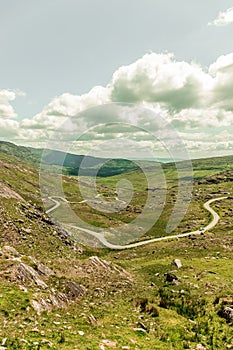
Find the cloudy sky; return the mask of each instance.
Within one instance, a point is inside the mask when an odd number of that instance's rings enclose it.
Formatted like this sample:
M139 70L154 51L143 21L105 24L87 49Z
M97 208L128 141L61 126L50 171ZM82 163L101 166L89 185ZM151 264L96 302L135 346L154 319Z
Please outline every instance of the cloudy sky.
M0 41L1 45L0 66L0 139L41 148L49 139L70 140L74 141L74 135L83 137L76 142L76 153L87 153L92 148L109 148L113 138L118 149L123 145L136 150L154 151L157 156L163 156L162 147L158 147L158 142L166 143L165 130L169 139L179 134L191 158L219 155L233 154L233 48L232 44L233 30L233 1L208 0L202 1L172 0L97 0L20 0L0 0ZM112 103L126 103L126 107L117 110L108 106L86 112L90 107L101 106ZM118 122L118 128L99 126L101 124ZM122 123L134 125L125 130ZM150 114L142 111L142 107L150 110ZM162 136L157 133L163 129Z

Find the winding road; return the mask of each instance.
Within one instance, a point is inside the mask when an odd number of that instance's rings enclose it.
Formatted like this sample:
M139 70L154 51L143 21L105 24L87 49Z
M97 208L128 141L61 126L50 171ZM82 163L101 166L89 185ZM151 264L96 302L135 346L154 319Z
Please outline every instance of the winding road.
M150 239L138 242L125 245L117 245L109 243L104 237L103 233L99 233L91 230L76 226L69 225L65 224L64 227L69 228L76 229L87 233L93 236L99 240L104 246L111 249L120 250L133 248L156 242L169 240L196 235L198 235L213 228L218 222L220 218L219 216L210 206L212 203L220 200L227 199L227 197L220 197L211 199L204 203L204 208L211 213L212 217L212 221L206 226L200 229L193 231L184 233L177 235L173 235ZM69 203L66 199L62 197L53 196L48 198L56 204L45 212L48 214L57 209L61 204L57 199L59 199L64 202Z

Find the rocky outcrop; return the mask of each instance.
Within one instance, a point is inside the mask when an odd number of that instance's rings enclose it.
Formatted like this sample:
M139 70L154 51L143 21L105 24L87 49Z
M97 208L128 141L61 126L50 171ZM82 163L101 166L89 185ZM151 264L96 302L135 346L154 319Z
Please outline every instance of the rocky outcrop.
M55 274L53 270L52 270L48 267L41 263L35 259L31 257L30 257L32 261L35 265L35 267L34 267L36 271L42 275L47 277L54 276Z
M24 263L21 263L14 267L14 273L13 271L16 280L17 280L22 284L34 284L43 289L49 288L48 287L48 286L40 277L37 271L33 268Z
M22 201L24 201L24 199L17 193L8 186L7 186L1 182L0 183L0 197L8 199L16 199Z
M78 297L82 297L85 294L86 290L83 286L69 280L66 284L67 290L66 288L66 293L62 292L57 292L53 289L49 290L49 295L45 295L41 293L36 293L35 292L34 297L31 301L31 304L34 309L37 313L37 314L41 314L44 311L50 312L54 309L65 308L71 303L75 301Z
M88 261L82 266L84 267L85 265L87 269L91 270L96 272L100 270L104 271L107 273L119 274L120 275L127 278L131 278L131 275L125 270L119 266L117 265L102 259L96 256L93 256L88 259Z
M75 300L76 298L84 295L86 290L85 289L83 286L72 281L68 281L66 284L68 291L69 298L72 300Z
M84 295L86 291L85 287L73 281L64 279L61 289L56 287L55 289L56 281L56 274L52 269L30 256L21 255L16 249L10 246L5 246L0 249L0 256L3 256L5 262L7 260L6 270L1 272L1 277L5 278L10 282L18 284L20 289L27 293L30 290L35 292L31 301L30 300L31 305L38 314L41 314L43 310L48 312L56 308L66 308L68 305Z
M31 300L31 304L34 309L39 315L44 311L50 312L51 311L55 308L66 308L69 302L69 299L66 294L63 293L53 294L52 293L48 296L44 296L40 294L34 294L34 299Z

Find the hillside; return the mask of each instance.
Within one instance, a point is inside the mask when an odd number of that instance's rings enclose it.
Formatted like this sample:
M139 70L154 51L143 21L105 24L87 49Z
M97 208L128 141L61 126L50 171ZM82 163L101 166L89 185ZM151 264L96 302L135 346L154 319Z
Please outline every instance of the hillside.
M233 187L232 189L233 172L224 159L206 160L207 167L203 170L204 160L194 163L198 175L194 186L192 202L184 219L178 228L177 233L198 228L208 223L210 219L209 215L202 206L206 199L224 196L229 197L217 203L213 207L220 216L220 221L212 231L198 236L164 242L160 242L128 250L117 251L90 248L83 246L63 228L46 215L42 204L38 182L38 171L29 158L25 157L27 163L18 158L23 158L22 151L16 147L13 154L0 151L0 306L0 345L4 349L137 349L179 350L184 349L232 349L232 319L226 308L231 309L233 304L232 257L233 230L232 221ZM81 213L83 219L107 227L113 224L118 225L137 216L147 193L145 180L140 172L138 170L127 173L127 179L133 182L137 191L130 204L130 210L109 216L94 210L85 203L76 204L82 199L75 177L64 176L65 194L73 209ZM174 175L170 165L166 165L169 187L166 206L160 219L148 234L152 237L162 233L174 201L177 189ZM99 178L97 187L104 197L111 199L114 194L115 184L123 175L107 178ZM179 268L171 263L176 259L183 265Z
M47 164L51 166L50 171L56 172L62 165L64 174L77 176L81 165L81 175L90 176L96 175L96 170L100 168L97 174L100 177L105 177L112 176L131 171L138 170L139 167L133 161L122 159L106 159L68 153L67 155L63 152L54 150L46 150L30 147L18 146L10 142L0 141L0 152L7 155L14 156L36 167L40 166L41 158ZM192 162L196 179L201 178L227 170L233 169L233 156L225 156L223 157L218 157L193 160ZM170 172L168 171L174 172L174 163L168 163L167 160L163 163L164 159L161 159L161 163L166 172ZM138 160L138 164L148 167L152 167L159 161L159 157L157 161L147 160ZM85 157L85 162L83 165L82 163Z
M50 171L57 172L62 171L64 174L77 176L81 168L82 175L88 176L98 176L102 177L111 176L123 173L127 171L134 170L139 167L130 160L118 159L113 159L113 160L94 157L81 155L72 154L54 150L46 150L29 147L17 146L9 142L0 141L0 152L4 154L14 156L23 161L27 160L27 162L39 168L41 161L49 166ZM85 163L82 163L84 159L85 157ZM152 162L143 162L149 164Z

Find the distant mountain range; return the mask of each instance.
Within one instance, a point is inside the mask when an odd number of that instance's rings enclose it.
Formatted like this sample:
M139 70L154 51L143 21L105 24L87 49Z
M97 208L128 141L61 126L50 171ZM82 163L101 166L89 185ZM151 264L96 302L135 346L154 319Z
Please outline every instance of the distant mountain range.
M35 166L38 170L41 164L41 159L43 159L43 164L49 167L50 171L55 172L62 172L67 175L77 176L80 174L84 176L91 176L106 177L120 174L131 171L138 170L140 166L153 167L155 164L162 163L164 168L169 168L170 166L174 167L174 161L168 158L146 159L133 159L129 160L125 159L111 159L88 156L73 154L55 150L31 148L31 147L19 146L9 142L0 141L0 152L15 157ZM216 157L192 160L193 166L196 169L200 169L202 176L205 171L209 172L212 168L214 172L217 167L221 171L231 169L233 165L233 156L226 156L222 157ZM178 159L175 161L183 161ZM133 161L137 160L137 164Z
M63 174L77 176L80 171L83 176L92 176L97 174L97 176L102 177L111 176L134 170L138 169L140 167L131 160L123 159L109 159L80 155L73 154L55 150L48 150L33 148L32 147L18 146L10 142L0 141L0 152L16 157L39 168L41 161L49 166L51 171L58 172L62 170ZM151 161L144 161L144 164L151 165ZM85 161L82 165L82 163L85 158Z

